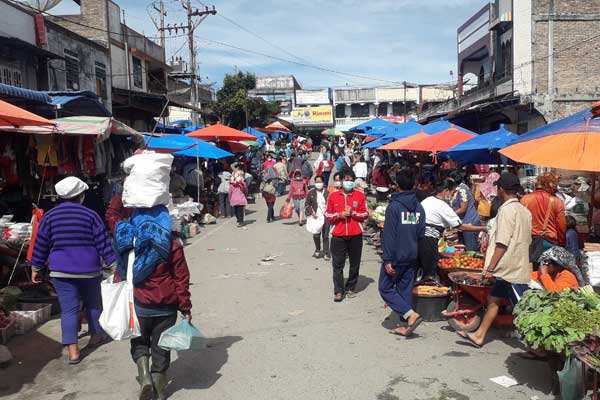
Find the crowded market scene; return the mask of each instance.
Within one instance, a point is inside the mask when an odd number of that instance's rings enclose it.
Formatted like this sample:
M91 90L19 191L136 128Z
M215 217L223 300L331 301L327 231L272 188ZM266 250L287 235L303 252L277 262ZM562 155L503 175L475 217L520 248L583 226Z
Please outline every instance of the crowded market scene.
M147 19L131 1L0 1L1 14L20 22L0 29L0 355L0 399L327 399L350 398L381 400L559 399L572 400L600 398L600 156L600 53L597 48L600 1L549 2L541 0L471 0L453 8L439 2L425 13L416 4L386 5L386 13L413 12L414 20L451 23L452 34L417 38L425 43L445 37L453 51L437 56L458 71L445 78L398 64L390 75L356 65L328 68L285 51L271 56L248 43L235 45L195 36L198 27L237 28L278 51L284 50L225 15L247 16L239 5L157 1L144 5ZM221 46L236 54L269 59L280 73L265 75L248 66L228 65L206 46ZM324 73L345 81L339 85L302 86L295 74L307 81ZM291 25L308 23L296 4L268 6L298 13ZM388 20L374 5L365 5L364 15ZM189 25L171 24L183 9ZM423 83L397 81L399 72ZM189 62L178 55L189 47ZM156 38L137 32L158 31ZM388 52L375 43L372 51Z

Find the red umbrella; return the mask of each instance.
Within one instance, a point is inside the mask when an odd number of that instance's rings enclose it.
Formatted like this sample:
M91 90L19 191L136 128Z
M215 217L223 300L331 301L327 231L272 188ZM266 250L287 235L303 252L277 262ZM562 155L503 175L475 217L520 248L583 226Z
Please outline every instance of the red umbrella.
M275 131L291 132L291 130L289 129L279 121L270 124L265 127L264 130L268 131L270 133L277 132Z
M0 126L22 127L23 126L54 126L55 123L47 119L20 108L11 104L0 100Z
M227 126L217 122L216 124L205 128L194 131L186 135L190 137L209 141L213 140L218 141L233 141L256 140L256 137L252 135Z
M451 127L434 135L430 135L420 140L408 143L400 148L395 148L398 150L422 151L434 153L447 150L476 136L475 135L456 129L453 124Z

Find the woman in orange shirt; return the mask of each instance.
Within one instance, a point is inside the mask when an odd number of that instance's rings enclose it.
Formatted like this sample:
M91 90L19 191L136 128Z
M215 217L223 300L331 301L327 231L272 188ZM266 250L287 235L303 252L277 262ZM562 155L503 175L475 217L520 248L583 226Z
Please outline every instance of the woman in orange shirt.
M539 282L543 286L545 290L552 291L560 291L571 288L575 289L579 288L578 277L566 267L571 265L571 268L577 268L574 258L566 249L556 246L543 253L539 260L541 265L539 271L533 272L531 276L532 280Z

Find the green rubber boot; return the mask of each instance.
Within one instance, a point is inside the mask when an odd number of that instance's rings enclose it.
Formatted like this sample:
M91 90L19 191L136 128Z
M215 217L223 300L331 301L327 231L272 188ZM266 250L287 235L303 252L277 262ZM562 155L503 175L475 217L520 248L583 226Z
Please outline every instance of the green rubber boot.
M140 386L139 400L153 400L153 386L152 377L150 372L149 361L149 357L143 356L138 359L136 363L138 370L138 375L137 380Z
M162 372L163 373L152 373L152 379L154 384L154 388L155 398L158 400L165 400L166 398L164 394L164 390L168 383L168 379L166 373Z

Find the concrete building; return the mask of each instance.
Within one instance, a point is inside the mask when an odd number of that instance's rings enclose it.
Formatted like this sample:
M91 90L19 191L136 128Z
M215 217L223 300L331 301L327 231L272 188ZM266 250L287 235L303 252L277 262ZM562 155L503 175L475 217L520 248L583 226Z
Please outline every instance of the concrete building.
M262 76L256 78L256 88L248 92L248 95L252 97L259 97L269 102L276 102L279 104L281 111L280 116L284 119L289 119L293 110L296 106L296 91L302 89L294 76L290 75L284 76Z
M55 17L50 17L51 22L92 40L107 49L110 61L107 74L112 76L112 107L114 116L137 130L148 131L154 127L154 118L166 116L165 107L167 99L167 74L170 68L165 62L165 53L163 48L151 40L122 23L120 6L110 0L74 0L80 7L80 14Z
M566 1L544 0L495 0L478 11L457 30L458 85L455 98L419 113L419 120L426 121L446 117L467 128L480 132L497 129L500 123L516 133L522 133L590 106L592 102L600 98L600 54L597 50L597 42L594 38L600 25L600 0L578 0Z
M61 56L38 47L38 39L43 37L38 36L36 32L43 32L38 27L34 13L7 0L0 0L0 83L12 87L36 90L48 90L47 83L47 64L48 60L61 58ZM12 97L15 102L21 104L23 99L19 99L15 96L11 96L5 89L0 95L5 100ZM43 20L41 26L43 27Z
M335 122L337 129L345 131L361 123L376 117L387 117L399 121L415 117L419 109L425 108L452 97L452 90L442 86L401 85L400 86L364 87L341 87L333 89L333 103L335 110Z

